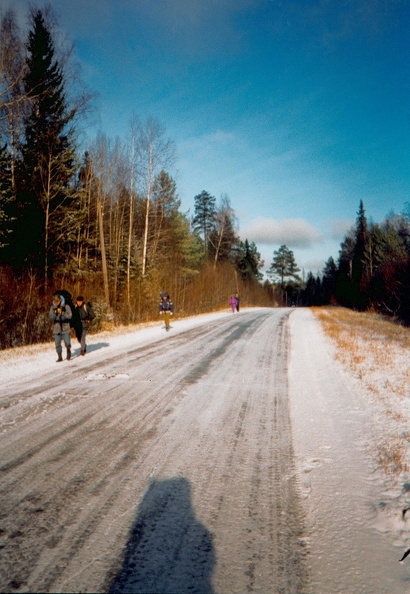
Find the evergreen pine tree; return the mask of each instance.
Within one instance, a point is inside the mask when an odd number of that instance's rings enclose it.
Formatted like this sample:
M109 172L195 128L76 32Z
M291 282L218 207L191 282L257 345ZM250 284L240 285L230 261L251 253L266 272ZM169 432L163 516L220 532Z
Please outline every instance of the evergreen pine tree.
M169 260L177 249L177 243L174 234L179 225L179 214L180 200L177 194L177 187L175 182L171 176L163 169L154 180L152 192L152 204L150 212L150 227L151 231L150 236L150 258L154 260L157 259L163 261L165 258Z
M281 245L278 251L274 251L274 257L270 268L267 273L272 280L279 278L282 287L286 278L288 278L297 281L301 280L298 274L301 270L297 267L294 254L286 245Z
M317 285L316 280L312 272L310 270L307 276L305 288L303 292L303 304L307 306L317 305Z
M322 287L323 295L323 300L324 304L329 304L335 299L337 283L338 273L337 266L332 256L330 257L325 264L323 271Z
M355 233L355 243L352 262L352 290L353 306L358 309L364 309L366 305L367 299L366 292L368 283L370 279L369 254L369 231L363 201L360 201L359 208L357 215Z
M246 238L245 242L240 242L237 256L236 265L243 280L250 282L255 281L259 281L263 278L260 270L264 264L260 253L258 252L256 244L253 242L250 243Z
M200 234L204 242L204 252L208 255L209 245L209 238L211 233L215 227L215 221L216 209L215 205L216 199L207 192L203 191L194 197L194 217L192 221L192 228Z
M47 279L50 264L57 261L61 247L67 222L64 211L72 194L70 185L75 169L74 159L73 132L70 128L70 124L75 114L75 109L68 109L64 88L64 76L56 58L52 37L41 10L34 10L31 15L32 27L29 33L27 47L27 70L24 80L25 92L29 101L29 109L25 121L25 139L22 149L22 166L18 197L20 216L19 260L29 262L44 272Z

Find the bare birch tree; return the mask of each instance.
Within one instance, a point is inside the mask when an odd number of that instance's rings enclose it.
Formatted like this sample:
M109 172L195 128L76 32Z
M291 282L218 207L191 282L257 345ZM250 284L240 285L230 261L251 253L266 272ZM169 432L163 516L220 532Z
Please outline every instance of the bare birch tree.
M165 129L159 121L153 118L149 118L146 123L139 126L137 141L137 146L138 170L142 193L145 198L145 209L143 239L142 262L142 277L146 277L150 214L150 210L154 181L157 174L163 169L165 169L173 164L175 157L175 148L173 142L165 137Z
M92 165L95 176L96 201L96 205L99 233L99 238L101 254L101 259L104 287L105 301L110 308L110 299L109 280L106 249L104 217L104 208L106 193L106 189L110 181L111 170L109 156L109 143L107 137L101 134L97 138L90 152Z
M135 171L136 147L137 137L137 122L134 115L130 124L131 129L130 152L130 172L129 195L129 220L128 233L127 256L127 268L126 272L127 284L127 301L128 311L130 311L131 305L131 293L130 289L131 279L131 264L132 244L133 232L134 208Z
M214 227L209 236L210 255L213 255L214 267L216 267L218 262L231 259L233 253L233 249L238 240L235 230L237 226L237 219L234 210L232 209L228 195L225 194L221 196L220 207L216 209L214 217Z
M23 79L25 71L25 64L23 54L23 46L14 11L9 8L2 19L0 27L0 119L2 126L1 135L7 138L9 150L11 183L13 193L15 193L16 187L15 175L18 152L18 147L23 131L23 118L24 106L27 100L23 87Z

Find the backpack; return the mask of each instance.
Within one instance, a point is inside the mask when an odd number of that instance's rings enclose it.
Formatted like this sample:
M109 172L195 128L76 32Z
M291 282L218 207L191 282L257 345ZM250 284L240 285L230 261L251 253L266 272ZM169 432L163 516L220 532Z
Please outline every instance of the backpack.
M53 295L59 295L63 297L65 301L65 304L69 306L72 312L72 317L69 322L70 328L74 328L76 336L81 338L82 330L82 324L79 316L77 310L76 310L72 300L72 296L70 292L64 289L62 290L58 290L53 293Z
M85 318L90 322L95 318L95 314L93 311L92 307L92 303L88 301L89 302L84 302L83 306L88 318ZM92 314L92 318L89 314L89 312L90 310Z

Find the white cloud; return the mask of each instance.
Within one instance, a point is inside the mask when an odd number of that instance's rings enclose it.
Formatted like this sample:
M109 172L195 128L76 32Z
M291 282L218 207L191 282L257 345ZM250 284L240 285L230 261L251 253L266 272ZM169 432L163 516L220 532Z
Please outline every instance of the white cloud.
M186 156L186 161L198 159L198 155L212 159L216 159L220 158L219 151L235 146L239 143L238 137L233 133L218 129L209 133L179 141L179 153Z
M298 218L292 219L276 220L272 218L260 217L256 217L250 224L240 231L240 235L243 239L247 238L249 241L253 241L257 244L265 244L269 245L276 244L280 245L285 244L290 248L294 247L305 248L310 247L315 243L322 241L322 235L311 225L306 220Z
M329 222L330 230L330 238L341 241L343 240L353 226L354 222L353 220L345 219L338 220L334 220Z
M308 272L312 272L312 274L316 275L320 274L323 270L325 266L326 262L324 259L311 259L304 262L303 263L303 268L306 275Z

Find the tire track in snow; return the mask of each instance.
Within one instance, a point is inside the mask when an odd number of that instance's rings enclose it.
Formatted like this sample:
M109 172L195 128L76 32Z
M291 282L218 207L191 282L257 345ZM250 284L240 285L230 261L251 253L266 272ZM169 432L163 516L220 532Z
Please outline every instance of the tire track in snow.
M64 377L66 399L51 399L61 389L58 378L46 378L44 390L36 389L37 396L50 397L49 406L42 411L35 408L36 397L26 392L24 401L25 413L14 427L9 427L0 437L5 463L0 491L2 563L1 588L10 591L107 591L115 575L121 583L121 554L138 553L152 570L155 557L162 549L161 536L168 536L173 560L158 585L176 584L188 579L182 565L190 566L182 551L192 551L192 572L197 558L209 572L216 591L254 591L303 592L307 580L300 537L302 526L294 477L286 382L286 318L289 311L275 311L243 313L147 346L120 352L108 360L79 369L70 378ZM84 376L95 372L112 378L84 383ZM142 585L134 568L127 566L128 578ZM152 533L145 545L144 520ZM191 522L181 531L175 518L182 524L188 516Z

